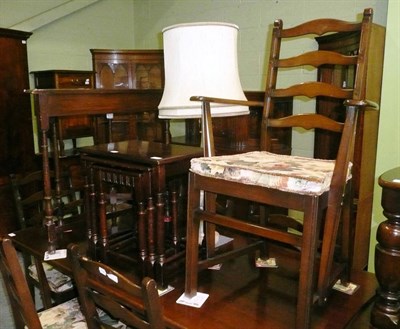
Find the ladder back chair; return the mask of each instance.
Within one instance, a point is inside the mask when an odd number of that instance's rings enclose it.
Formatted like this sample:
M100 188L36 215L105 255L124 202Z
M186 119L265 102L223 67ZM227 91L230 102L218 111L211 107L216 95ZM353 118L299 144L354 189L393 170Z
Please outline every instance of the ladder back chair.
M338 279L347 279L346 269L348 261L349 227L351 223L351 170L358 111L368 106L377 106L365 100L367 52L372 22L372 9L365 9L362 21L354 23L333 19L318 19L284 30L282 20L276 20L273 27L262 120L261 151L233 155L204 157L192 160L189 178L186 271L185 295L190 298L197 294L198 271L223 261L228 256L209 253L210 257L199 261L198 250L199 225L201 221L212 227L221 226L294 247L300 251L299 278L295 324L296 329L310 327L312 304L317 301L322 305L326 302L331 288ZM292 155L283 155L272 153L275 145L271 134L277 129L291 129L295 127L300 128L302 132L326 130L341 135L336 160L324 160ZM304 37L309 39L333 32L359 32L361 36L357 54L345 55L331 51L314 50L289 57L281 57L281 53L290 42ZM292 115L288 117L276 118L274 114L274 102L283 97L292 97L301 104L306 100L333 100L345 104L340 109L343 120L337 121L317 113ZM267 218L263 224L248 221L219 214L215 210L216 195L245 199L265 206ZM322 65L346 67L355 72L354 86L336 86L335 82L329 83L318 81L318 75L314 81L303 81L314 76L305 70L309 68L315 71ZM224 103L254 106L254 102L239 101L197 96L192 96L192 101L201 101L204 113L203 132L208 135L204 144L209 154L213 155L213 142L210 103ZM273 216L267 212L273 206L303 213L301 235L279 227L291 222L286 215ZM340 238L341 251L337 262L334 258L339 230L343 232ZM292 78L301 80L286 86L288 70L297 74ZM205 196L204 208L200 204L202 190ZM207 239L212 240L214 235L207 229ZM283 53L292 53L294 48ZM339 229L341 221L343 228Z
M21 265L20 265L17 253L10 239L4 238L0 238L0 269L4 282L10 303L16 329L21 329L25 328L32 329L50 328L81 329L86 329L87 327L83 314L80 312L80 308L77 298L73 299L38 313L36 311L34 302L29 290Z
M99 312L100 309L104 311L114 319L130 327L141 329L149 328L154 329L160 329L165 327L162 308L159 297L156 282L148 277L143 278L140 286L131 281L125 276L114 269L103 263L91 260L84 256L80 256L78 245L71 244L68 248L70 257L72 264L74 276L77 286L82 309L88 325L90 329L97 328L110 327Z
M33 258L28 254L23 254L24 268L29 288L34 298L34 288L38 287L44 308L50 308L53 304L58 304L74 297L75 295L71 278L58 271L46 262ZM43 187L43 171L35 171L24 176L16 175L11 175L11 184L19 227L22 229L29 227L43 225L43 200L44 196ZM76 192L72 187L70 176L65 173L59 176L61 190L53 192L54 216L65 225L70 221L79 219L82 211L82 199L77 198ZM53 171L50 176L55 179Z

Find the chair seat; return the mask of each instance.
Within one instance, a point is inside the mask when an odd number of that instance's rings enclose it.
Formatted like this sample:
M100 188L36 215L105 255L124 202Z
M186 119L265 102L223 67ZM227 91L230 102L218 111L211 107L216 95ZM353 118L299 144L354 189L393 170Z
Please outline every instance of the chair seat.
M67 328L76 329L86 329L87 325L84 317L80 310L80 306L77 297L71 300L51 308L38 313L39 318L42 325L43 329L63 329Z
M335 160L329 160L315 159L297 156L280 155L264 151L257 151L240 154L197 158L191 160L191 171L199 175L217 178L223 180L234 181L246 184L255 185L306 195L320 195L329 190L335 163ZM350 162L347 179L351 179L351 164Z
M84 315L81 313L80 306L78 299L75 298L68 301L38 313L39 318L42 325L43 329L84 329L88 328L85 319ZM100 318L106 323L114 328L121 329L125 329L128 327L126 325L119 321L111 318L110 316L101 309L97 308L98 313Z
M53 268L49 263L43 262L43 267L47 280L52 291L58 293L63 292L69 290L73 288L72 279L68 276ZM29 266L29 274L34 280L38 281L38 278L36 266L33 264Z

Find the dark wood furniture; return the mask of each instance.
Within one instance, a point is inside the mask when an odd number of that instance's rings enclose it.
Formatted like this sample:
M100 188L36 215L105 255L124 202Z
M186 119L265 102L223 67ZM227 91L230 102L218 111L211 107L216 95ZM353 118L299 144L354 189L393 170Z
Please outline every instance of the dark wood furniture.
M263 106L254 105L249 107L250 114L245 116L223 117L219 117L213 118L213 126L215 150L217 155L240 153L258 150L260 149L260 143ZM200 146L201 132L201 124L200 119L185 119L185 135L171 138L172 143L186 144ZM291 154L291 143L292 135L290 131L283 129L274 131L272 135L273 145L274 152L282 154ZM292 114L293 110L293 101L292 97L289 97L276 100L274 114L276 118L282 117ZM245 91L246 98L250 101L258 102L262 103L264 101L265 93L261 91Z
M378 129L379 111L367 110L359 113L358 122L358 128L356 136L353 174L354 204L356 215L356 226L354 230L354 248L352 266L358 269L366 269L368 264L374 183L375 183L375 169ZM366 98L380 105L385 35L385 28L374 23L371 28L371 40L368 46L369 55L367 65ZM346 32L316 38L320 50L332 50L348 55L357 54L360 37L360 32ZM354 69L336 65L324 65L319 68L319 81L332 82L337 85L350 88L354 86ZM315 141L315 157L332 159L338 148L339 140L334 134L321 133L317 131ZM335 101L320 99L317 105L317 112L343 121L341 101Z
M24 90L29 89L29 80L27 56L27 40L33 33L0 28L0 66L1 75L0 84L0 200L0 236L19 228L14 218L15 213L12 204L12 196L9 185L9 174L14 173L21 173L28 172L36 168L38 164L35 160L32 120L29 94L25 94Z
M75 292L70 278L53 269L41 260L35 262L29 253L23 253L24 272L33 298L35 295L35 287L39 289L39 294L41 298L41 303L45 309L69 300L75 296ZM16 209L16 218L20 228L35 227L41 227L43 224L43 172L39 170L25 175L11 175L11 183L13 199ZM74 220L79 219L79 214L83 211L82 200L77 199L76 192L72 187L71 180L68 175L60 175L59 180L61 189L52 193L52 201L54 205L54 215L60 224L65 225ZM53 172L50 172L51 178L54 183L55 177Z
M0 238L1 247L0 248L0 268L3 279L6 284L5 285L10 303L16 328L23 328L26 323L33 327L41 328L41 324L36 312L35 305L26 281L25 276L18 259L17 253L10 239L4 239Z
M46 70L44 71L35 71L31 72L34 78L34 87L38 89L81 89L83 88L90 89L94 87L94 77L92 71L64 70ZM76 139L83 137L94 137L94 129L92 120L89 116L81 115L70 118L58 118L56 123L57 127L57 138L59 145L61 158L66 156L65 149L64 140L71 139L73 143L72 154L74 154L74 150L76 150Z
M379 115L379 111L367 110L359 113L358 122L358 130L356 134L354 168L353 166L354 184L354 206L356 213L356 222L353 233L354 239L354 249L352 253L352 267L360 269L366 269L368 264L374 182ZM262 107L252 106L248 117L218 118L213 119L214 138L216 154L227 154L255 150L259 149ZM367 98L379 104L380 100L385 32L385 28L373 23L371 33L371 41L368 49L369 53L366 92ZM345 54L352 54L356 52L360 36L360 32L344 32L316 38L320 50L333 50ZM346 70L341 66L324 65L319 68L319 81L332 82L339 86L352 86L354 82L354 69ZM337 151L338 145L338 138L333 134L317 132L315 140L315 156L321 158L333 158ZM186 120L186 135L181 137L173 137L171 142L195 145L200 145L200 120ZM342 100L336 101L329 101L320 99L317 104L318 113L329 115L333 118L343 120L342 111ZM277 136L272 137L275 142L274 152L284 154L291 154L291 134L281 129L276 131ZM292 101L290 97L275 102L275 113L277 117L292 113ZM264 92L246 92L246 97L251 101L264 101Z
M97 306L105 311L116 320L118 320L128 326L133 328L144 329L161 329L165 328L164 320L156 283L154 280L147 277L143 278L140 286L130 280L125 276L114 269L105 264L94 261L80 255L79 249L79 245L71 245L69 248L73 272L80 298L80 303L89 329L97 329L109 324L109 318L105 319L98 315ZM131 302L134 297L142 301L143 309L137 307L137 304Z
M134 50L112 49L91 49L93 70L95 74L95 88L104 89L133 89L148 90L155 89L159 90L163 88L164 84L164 71L163 50ZM157 106L151 109L147 109L141 113L108 114L108 117L98 117L96 125L97 127L97 143L113 142L137 138L144 140L164 142L169 140L167 121L158 119L158 113Z
M220 255L210 252L205 260L198 260L198 241L200 221L224 227L291 246L300 251L299 277L295 328L310 328L312 305L317 301L321 305L327 302L332 286L340 279L344 282L348 281L349 254L352 249L350 233L353 224L351 216L351 180L348 174L354 150L354 140L358 110L362 111L368 104L365 91L368 53L372 23L372 9L365 9L361 24L334 20L320 19L307 22L295 27L284 29L281 19L275 21L272 34L261 135L261 150L273 152L271 133L277 129L300 128L304 130L320 130L341 135L339 149L330 169L325 160L284 156L268 153L246 153L233 157L214 157L210 103L252 105L248 102L203 97L191 97L195 101L201 101L204 114L203 132L207 132L203 141L207 158L193 162L189 176L186 263L186 281L185 296L189 299L196 296L198 271L244 253L243 249ZM296 56L281 59L281 51L291 39L314 34L324 35L332 32L357 31L361 33L357 54L348 56L332 51L312 51ZM336 121L329 116L313 113L278 118L274 117L274 102L281 97L303 97L310 99L345 100L344 123ZM297 84L281 87L277 82L286 68L301 70L307 64L315 69L325 64L355 68L354 88L339 87L330 81L326 83L311 79L305 82L302 78L297 79ZM216 210L216 195L242 199L265 205L266 216L258 223L221 214ZM295 219L275 213L271 206L297 211L303 214L301 231L296 234L298 223ZM324 177L323 181L329 185L318 190L312 186L316 176ZM206 233L208 250L214 246L212 229ZM205 197L204 208L200 204L203 190Z
M49 229L53 227L51 196L50 165L49 156L50 152L48 142L48 132L56 118L83 115L97 116L109 113L139 113L157 108L161 98L162 90L120 90L84 89L80 90L66 89L38 89L32 91L35 111L38 122L39 136L42 152L42 162L44 177L44 206L45 222L50 224ZM59 172L59 161L58 148L53 148L54 156L53 158L55 171ZM50 241L50 249L52 245L54 241Z
M87 222L89 245L94 256L99 248L100 259L118 258L125 254L125 261L130 259L142 264L145 275L156 277L159 284L164 286L166 281L164 271L172 260L177 259L179 253L183 256L184 246L180 245L186 231L185 208L185 200L179 200L175 198L185 199L186 193L182 196L180 191L185 191L187 187L187 173L190 166L190 159L203 155L203 149L198 147L133 140L104 144L81 148L81 158L87 181L85 194L90 211ZM118 192L124 192L129 194L133 209L138 213L131 215L136 219L127 232L128 241L123 242L119 234L117 247L112 246L112 234L107 227L106 208L109 202L104 195L109 194L112 187ZM171 209L172 241L167 241L164 221L166 216L164 212L167 206ZM165 200L166 191L174 196L175 200ZM132 230L137 243L131 240ZM177 201L181 203L179 214ZM170 201L174 201L170 207Z
M71 300L60 307L56 307L43 311L38 315L22 269L20 265L18 256L11 240L7 238L0 238L0 271L3 277L13 315L15 328L20 329L26 328L37 329L52 327L75 327L79 321L84 328L84 320L82 315L79 310L79 305L77 299Z
M236 328L256 329L261 328L290 329L294 327L293 313L295 312L296 280L287 276L291 261L287 258L287 264L275 269L267 269L260 273L246 257L241 257L223 265L220 271L204 271L199 274L199 290L210 295L206 303L200 308L191 308L175 302L184 291L185 278L183 273L176 276L171 284L175 289L160 298L164 314L165 322L168 328L183 328L198 329L213 328L217 329ZM354 329L367 328L368 322L361 322L365 317L369 319L369 313L363 312L374 296L377 284L374 274L362 271L353 270L351 274L351 281L361 286L353 296L348 295L335 291L324 308L314 307L311 329ZM12 238L14 245L20 249L24 250L41 259L47 248L47 231L42 228L32 228L16 232L16 236ZM76 227L60 236L59 243L59 248L65 248L71 243L79 243L82 253L85 249L85 232ZM70 261L66 258L50 261L56 268L68 275L72 275L72 267ZM123 261L112 265L121 272L134 280L136 271L134 267L125 268ZM140 283L139 274L134 282ZM37 237L33 241L32 236Z
M375 248L375 272L379 283L378 296L371 313L371 322L374 328L386 329L399 328L400 320L400 216L400 166L387 171L379 177L379 184L382 188L382 197L381 202L383 209L383 214L388 219L380 223L377 233L377 244Z
M72 70L56 69L58 70L51 70L35 71L29 72L33 75L35 88L40 89L77 89L88 88L90 89L94 87L94 79L92 71Z
M91 49L93 69L95 73L95 84L96 88L111 89L119 88L120 89L162 89L164 82L164 69L163 50L134 50L112 49Z

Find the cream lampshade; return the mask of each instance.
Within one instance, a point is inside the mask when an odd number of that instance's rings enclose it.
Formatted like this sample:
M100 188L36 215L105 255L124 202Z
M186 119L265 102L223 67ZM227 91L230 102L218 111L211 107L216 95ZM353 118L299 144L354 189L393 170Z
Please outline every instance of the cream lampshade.
M163 95L159 107L159 118L164 119L201 118L201 103L189 101L191 96L204 96L242 100L246 100L239 78L237 55L237 45L238 27L233 24L214 22L204 22L173 25L163 29L165 84ZM245 106L237 106L218 104L211 104L211 116L234 116L248 114L250 110Z

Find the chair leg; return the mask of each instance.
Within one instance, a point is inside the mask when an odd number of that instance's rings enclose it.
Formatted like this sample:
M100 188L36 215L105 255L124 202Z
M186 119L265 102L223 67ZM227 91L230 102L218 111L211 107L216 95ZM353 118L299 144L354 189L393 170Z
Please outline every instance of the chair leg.
M342 217L344 226L349 226L351 209L344 209L351 206L351 198L349 195L350 187L347 185L346 190L345 198L343 201L343 212L341 207L333 209L332 207L327 211L323 234L322 247L320 259L320 265L318 279L318 285L317 290L319 299L318 301L320 305L324 304L327 300L330 287L334 284L333 280L335 280L338 275L332 274L333 268L335 250L339 228L340 220ZM348 248L349 244L348 239L344 237L342 244L342 256L345 257L343 266L347 268L348 254L348 250L343 250ZM343 269L340 269L340 273L342 273ZM343 271L346 272L346 268Z
M296 313L296 329L304 329L310 327L311 315L311 311L313 303L314 279L315 273L314 269L318 243L319 239L318 230L318 198L310 198L308 206L304 213L304 224L301 250L300 271L297 306Z
M32 259L31 255L28 254L24 252L23 251L22 255L24 267L25 276L27 280L29 290L33 299L34 301L35 299L35 288L29 273L29 267L32 263Z
M194 188L194 175L190 172L189 177L187 215L186 257L185 291L185 295L190 298L195 296L197 292L198 268L198 242L200 221L196 218L195 213L196 209L200 209L200 190Z
M350 273L354 243L351 241L354 241L354 229L355 225L354 221L353 204L353 194L352 185L350 181L346 188L346 192L343 203L342 223L341 236L341 259L346 265L347 269L346 273L348 278L341 278L344 279L349 280L349 273Z
M205 230L206 252L206 258L212 258L215 254L215 239L216 225L212 223L206 223L205 226ZM204 193L204 206L206 210L215 213L216 209L216 194Z
M51 294L49 285L44 269L43 270L42 260L35 257L34 259L34 263L36 267L39 285L40 294L42 299L44 309L48 309L52 307L52 305Z

